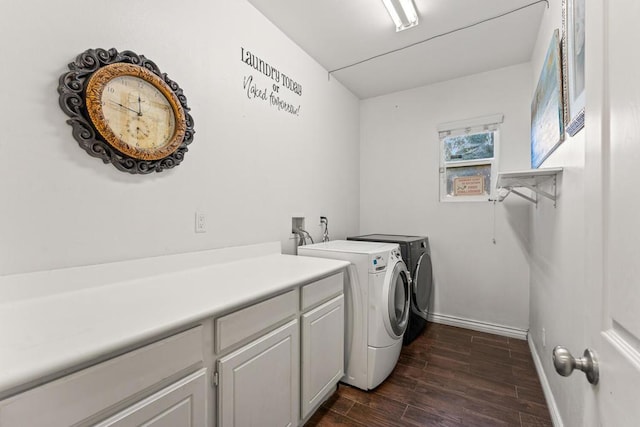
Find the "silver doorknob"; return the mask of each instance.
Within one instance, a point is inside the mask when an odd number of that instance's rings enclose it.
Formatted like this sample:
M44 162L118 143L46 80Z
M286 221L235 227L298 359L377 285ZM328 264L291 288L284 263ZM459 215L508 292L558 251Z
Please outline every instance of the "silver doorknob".
M587 379L591 384L596 385L599 380L599 371L597 358L595 352L590 349L585 349L584 354L582 358L574 358L569 351L569 350L561 346L556 346L553 351L553 362L557 373L563 376L570 376L574 369L578 369L585 372Z

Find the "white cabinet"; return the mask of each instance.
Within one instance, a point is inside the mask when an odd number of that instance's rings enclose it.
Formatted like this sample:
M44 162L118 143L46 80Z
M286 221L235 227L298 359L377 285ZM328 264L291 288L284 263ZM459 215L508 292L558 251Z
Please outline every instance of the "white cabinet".
M119 427L144 425L151 427L292 427L301 425L333 390L343 371L344 319L343 272L303 284L295 277L278 293L242 299L243 308L236 307L200 320L198 324L175 326L183 331L170 336L165 335L150 343L127 342L127 347L114 354L95 354L96 362L91 366L67 370L65 375L47 382L43 378L33 388L11 395L0 401L0 427L57 427L78 426Z
M7 399L0 401L0 427L65 427L82 423L93 423L113 413L127 404L146 398L151 390L160 388L160 384L202 367L203 363L203 338L202 325L188 330L40 386ZM200 393L191 396L198 399L198 417L206 417L205 404L205 396Z
M147 427L207 427L206 407L205 409L207 392L206 369L201 370L176 382L157 393L121 412L94 427L135 427L143 425Z
M218 393L219 405L218 410L220 427L258 426L270 426L275 427L296 426L298 422L299 380L299 325L296 318L275 330L253 341L218 361L219 386Z
M218 385L218 427L270 426L279 427L302 425L328 396L332 393L343 374L344 358L344 319L343 274L339 273L315 281L296 289L226 315L215 320Z
M305 419L322 401L327 394L332 390L343 375L344 355L344 295L339 296L302 315L301 320L302 346L301 374L302 389L301 387L302 418Z

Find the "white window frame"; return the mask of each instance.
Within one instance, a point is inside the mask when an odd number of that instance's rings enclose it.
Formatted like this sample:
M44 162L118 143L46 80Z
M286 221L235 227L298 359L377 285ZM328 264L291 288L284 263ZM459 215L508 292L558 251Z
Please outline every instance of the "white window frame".
M439 170L440 182L440 202L485 202L495 198L500 143L500 124L503 123L504 115L500 114L440 124L438 128L440 152L440 166ZM489 131L494 132L493 158L473 160L445 160L445 155L444 138L451 136L488 132ZM447 169L466 166L481 166L486 165L491 166L491 171L489 187L489 194L485 194L476 196L457 196L447 194Z

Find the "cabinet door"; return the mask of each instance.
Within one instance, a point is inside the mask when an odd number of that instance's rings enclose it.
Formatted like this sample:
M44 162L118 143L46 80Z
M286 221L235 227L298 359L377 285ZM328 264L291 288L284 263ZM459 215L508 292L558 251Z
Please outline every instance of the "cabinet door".
M261 337L218 361L219 383L218 397L219 423L220 427L246 427L250 426L261 427L265 426L280 427L297 425L299 398L299 340L298 321L294 320Z
M206 369L203 369L173 384L97 425L96 427L132 427L136 426L155 427L207 427L206 400L207 392Z
M341 295L309 312L302 315L302 419L306 418L312 410L316 407L331 388L335 386L343 375L344 359L344 297Z

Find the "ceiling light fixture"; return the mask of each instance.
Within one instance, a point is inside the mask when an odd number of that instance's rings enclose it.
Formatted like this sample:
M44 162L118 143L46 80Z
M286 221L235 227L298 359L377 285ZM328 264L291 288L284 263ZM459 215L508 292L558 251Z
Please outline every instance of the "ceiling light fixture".
M382 0L382 1L394 23L396 26L396 32L402 31L415 26L419 24L418 15L412 0Z

